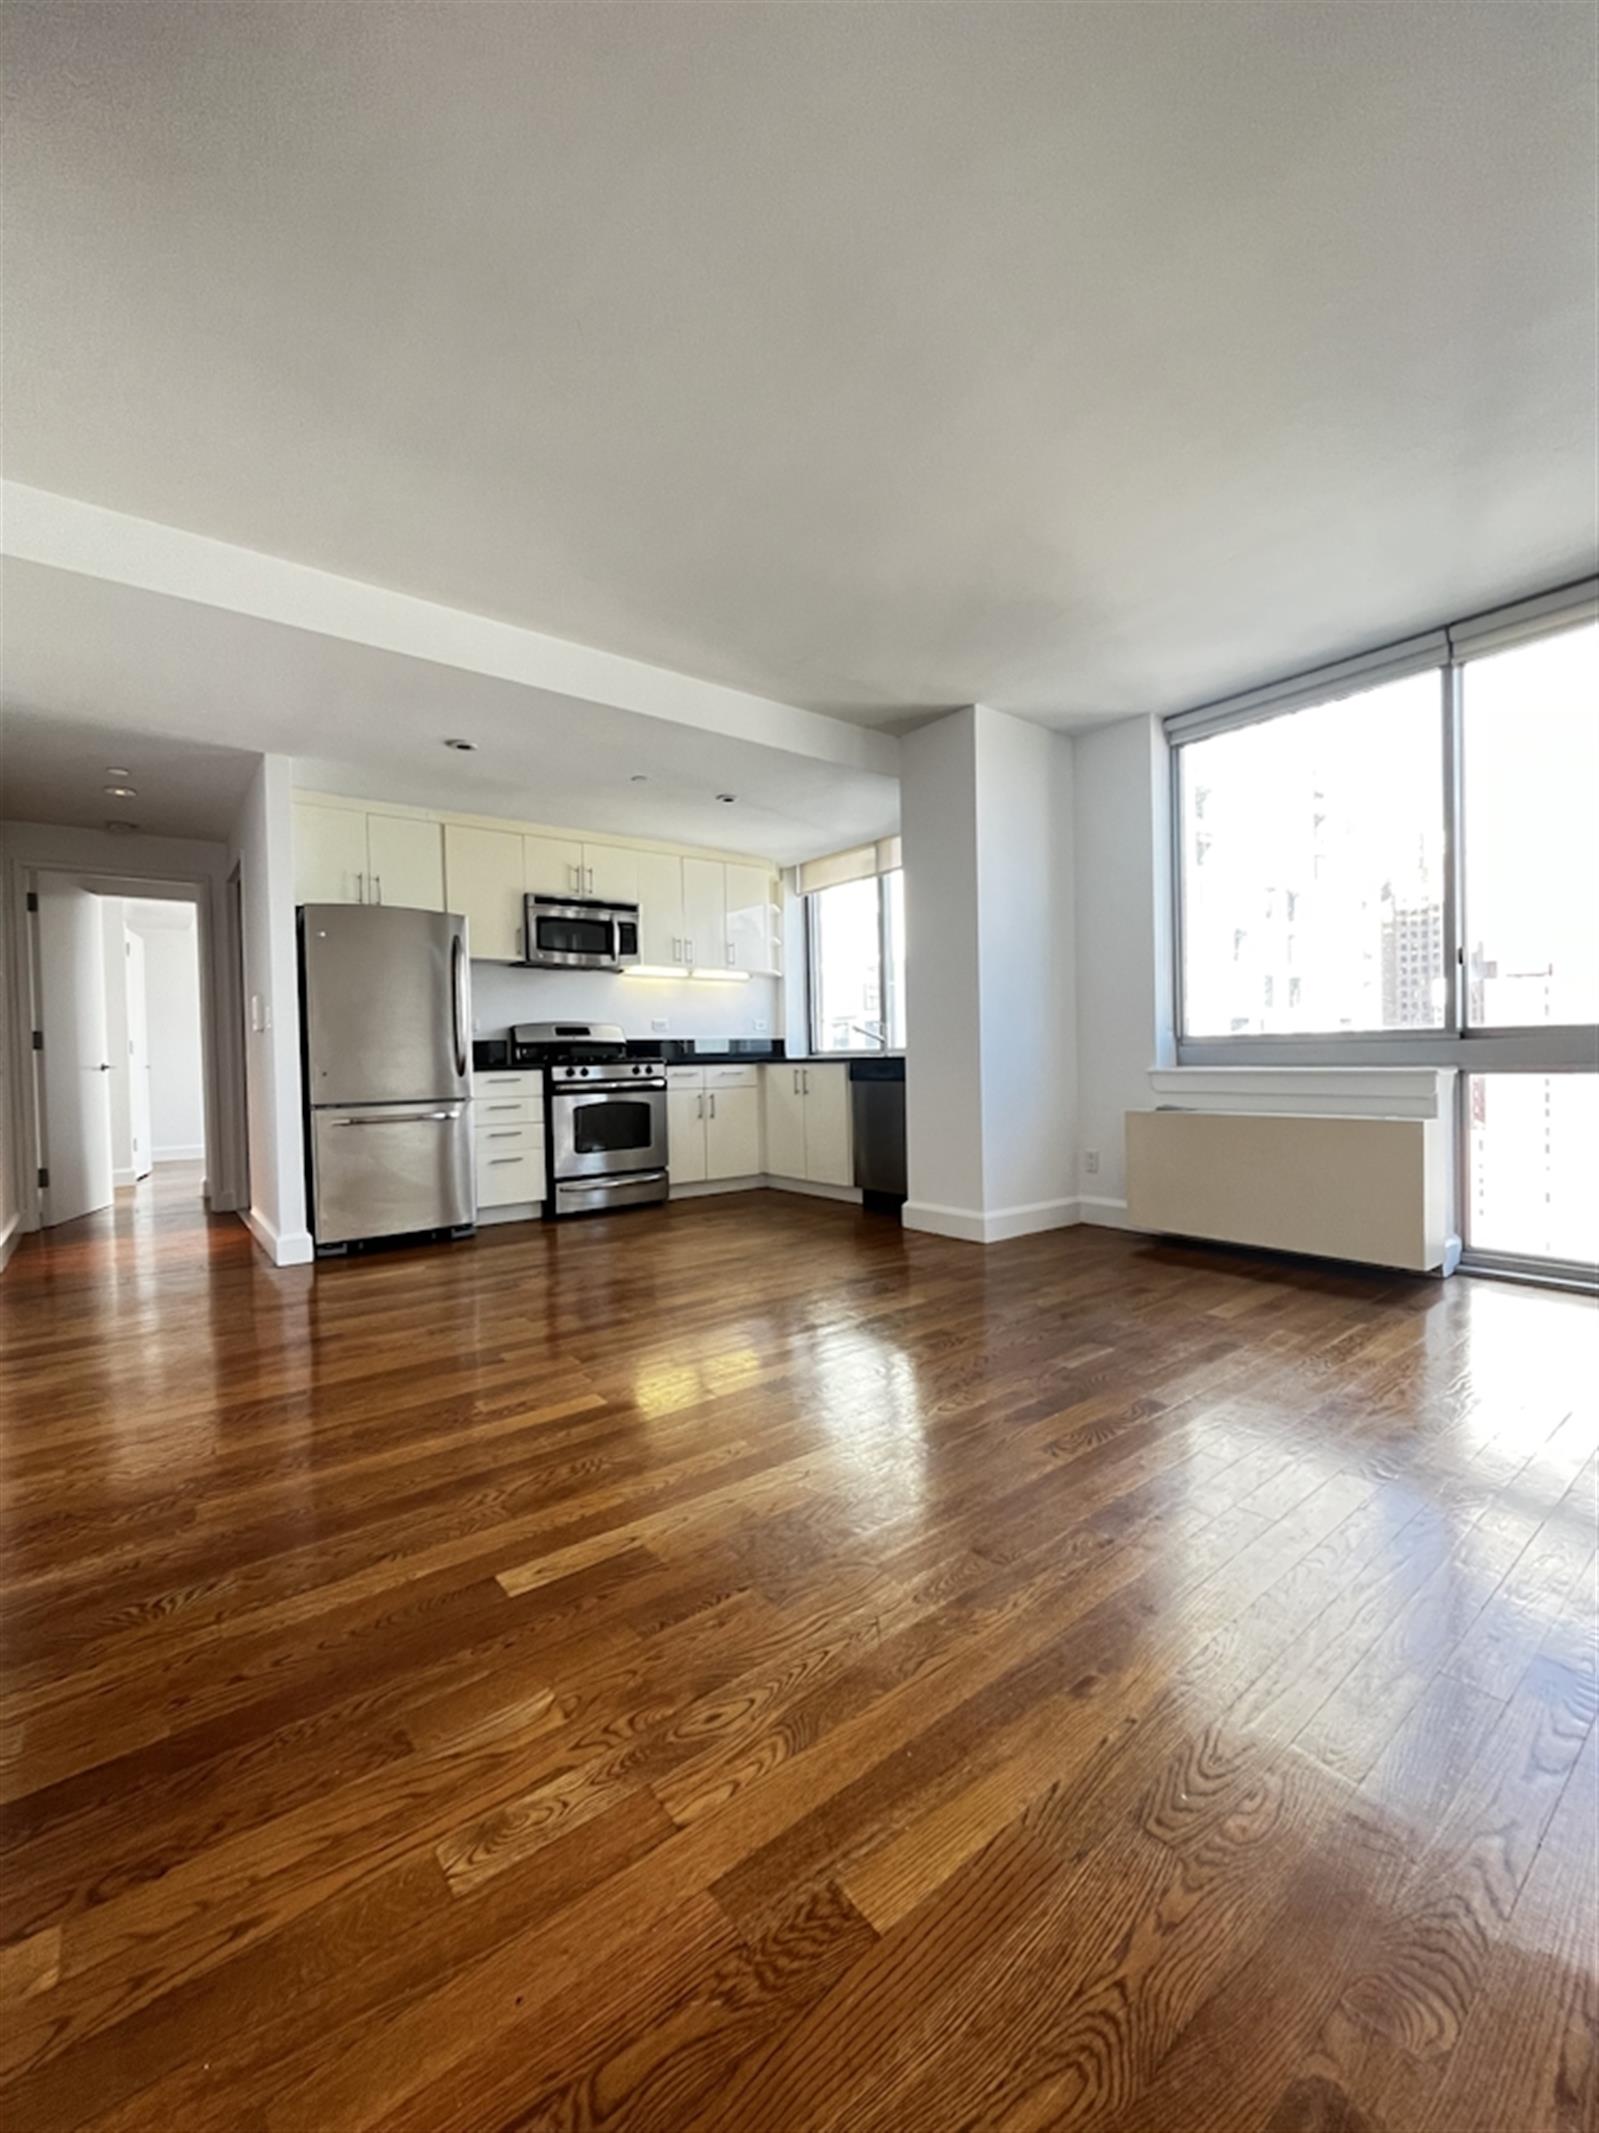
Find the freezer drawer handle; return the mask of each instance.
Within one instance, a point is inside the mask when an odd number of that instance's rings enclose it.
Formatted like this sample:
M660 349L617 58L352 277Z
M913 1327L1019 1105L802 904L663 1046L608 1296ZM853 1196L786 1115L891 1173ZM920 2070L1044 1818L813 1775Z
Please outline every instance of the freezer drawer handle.
M461 1115L459 1110L442 1110L395 1115L332 1118L328 1122L330 1126L348 1127L419 1123L437 1121L453 1121Z

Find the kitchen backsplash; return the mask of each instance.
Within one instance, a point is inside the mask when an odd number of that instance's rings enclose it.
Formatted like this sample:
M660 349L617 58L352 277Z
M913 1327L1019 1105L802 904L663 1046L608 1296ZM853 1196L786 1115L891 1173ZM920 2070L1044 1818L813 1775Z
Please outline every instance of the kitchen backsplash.
M613 1022L634 1038L660 1033L676 1037L783 1035L781 981L755 976L742 983L643 978L603 972L533 970L498 963L474 962L471 967L473 1028L476 1036L497 1036L515 1022L567 1019ZM664 1033L655 1027L660 1018L667 1024Z

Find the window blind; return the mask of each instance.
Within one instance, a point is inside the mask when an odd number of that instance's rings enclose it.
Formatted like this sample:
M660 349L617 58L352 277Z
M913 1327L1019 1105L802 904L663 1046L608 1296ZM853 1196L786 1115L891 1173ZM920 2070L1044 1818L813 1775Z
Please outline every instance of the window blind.
M901 839L898 835L800 863L796 871L798 893L807 894L844 883L865 879L897 869L902 865Z

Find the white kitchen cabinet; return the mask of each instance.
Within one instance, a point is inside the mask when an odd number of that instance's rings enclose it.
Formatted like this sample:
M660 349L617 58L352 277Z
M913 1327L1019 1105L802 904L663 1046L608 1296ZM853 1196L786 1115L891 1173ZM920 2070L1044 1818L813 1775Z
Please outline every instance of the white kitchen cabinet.
M639 901L640 876L639 865L640 855L636 849L585 842L582 848L583 894L606 902L631 904Z
M480 1214L507 1208L535 1208L545 1197L545 1131L543 1081L538 1071L498 1069L474 1071L472 1078L472 1109L477 1199Z
M688 938L684 960L693 968L726 968L726 869L723 862L687 857L682 860L684 930Z
M370 814L365 818L370 882L366 900L386 905L444 912L445 908L442 829L438 823L423 818Z
M685 926L683 892L683 860L674 854L641 850L637 855L638 900L640 907L640 961L649 966L663 967L685 964Z
M770 974L776 971L773 879L765 868L738 862L725 863L726 940L725 945L727 967L753 974Z
M368 869L367 817L360 811L296 801L293 806L295 897L297 903L361 903Z
M668 1126L668 1172L674 1186L703 1182L707 1176L706 1095L703 1087L669 1086L667 1098Z
M522 838L525 888L528 893L554 897L570 897L584 894L583 849L579 842L540 835L526 835Z
M707 1115L705 1127L705 1176L712 1181L758 1176L763 1169L760 1094L753 1071L748 1086L718 1086L708 1083L705 1095Z
M783 1064L764 1069L766 1170L772 1175L843 1187L854 1184L848 1069L843 1064Z
M524 882L523 837L519 834L453 823L445 823L445 871L448 908L467 917L469 953L478 960L521 961Z
M763 1072L767 1169L772 1175L802 1179L806 1177L805 1110L800 1067L785 1064L766 1067Z

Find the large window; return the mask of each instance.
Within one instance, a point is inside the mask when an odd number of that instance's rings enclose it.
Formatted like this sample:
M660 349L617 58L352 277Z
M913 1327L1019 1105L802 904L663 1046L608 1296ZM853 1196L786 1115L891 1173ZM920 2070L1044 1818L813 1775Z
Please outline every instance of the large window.
M1599 626L1574 621L1580 601L1569 593L1411 642L1396 673L1368 660L1321 692L1310 682L1175 719L1180 1060L1221 1063L1409 1060L1459 1069L1462 1233L1476 1263L1580 1273L1599 1257L1599 1018Z
M903 871L895 870L818 889L807 896L812 1047L819 1052L872 1052L905 1047Z
M1443 1027L1444 1018L1442 729L1437 675L1425 672L1344 700L1320 705L1195 742L1181 749L1185 1030L1199 1037Z

